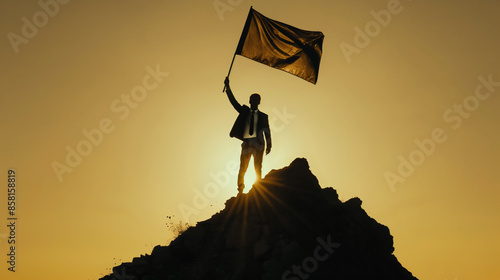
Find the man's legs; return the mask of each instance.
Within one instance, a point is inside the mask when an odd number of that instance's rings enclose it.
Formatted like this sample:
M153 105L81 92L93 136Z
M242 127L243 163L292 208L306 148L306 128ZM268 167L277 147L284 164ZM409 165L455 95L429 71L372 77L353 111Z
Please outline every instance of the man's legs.
M262 166L264 151L264 146L260 144L256 143L255 142L255 146L253 148L254 166L257 180L263 179L261 174L262 170Z
M237 184L239 193L243 192L244 186L244 177L247 170L249 164L250 158L253 154L254 160L254 167L256 175L257 180L260 180L262 177L261 173L264 151L264 145L258 143L257 139L247 140L243 141L242 146L242 150L240 158L240 167L238 175L238 179Z
M242 146L241 144L242 148L240 159L240 168L239 170L237 183L238 187L238 191L241 193L244 187L244 176L248 167L250 158L252 154L252 148L249 142L247 141L243 141Z

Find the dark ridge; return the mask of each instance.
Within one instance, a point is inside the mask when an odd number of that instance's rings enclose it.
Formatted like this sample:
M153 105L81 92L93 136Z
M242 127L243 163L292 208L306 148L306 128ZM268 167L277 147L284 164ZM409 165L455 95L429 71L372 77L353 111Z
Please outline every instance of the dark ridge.
M129 263L123 263L112 270L116 272L100 280L129 279L143 280L190 279L221 279L225 280L256 279L285 279L292 280L311 279L326 279L359 280L363 279L404 280L412 280L417 279L401 265L393 254L393 239L388 228L367 215L361 207L362 201L357 197L344 202L339 201L336 190L329 188L321 188L316 177L311 173L307 160L303 158L297 158L287 167L269 172L264 179L254 185L248 193L233 197L226 201L225 208L208 219L187 230L167 246L156 246L151 254L135 258Z

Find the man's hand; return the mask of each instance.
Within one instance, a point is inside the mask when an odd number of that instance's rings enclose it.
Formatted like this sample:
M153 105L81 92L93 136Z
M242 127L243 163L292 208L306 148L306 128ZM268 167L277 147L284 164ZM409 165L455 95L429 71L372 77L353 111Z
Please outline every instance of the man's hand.
M266 151L266 155L269 154L271 150L271 146L267 146Z

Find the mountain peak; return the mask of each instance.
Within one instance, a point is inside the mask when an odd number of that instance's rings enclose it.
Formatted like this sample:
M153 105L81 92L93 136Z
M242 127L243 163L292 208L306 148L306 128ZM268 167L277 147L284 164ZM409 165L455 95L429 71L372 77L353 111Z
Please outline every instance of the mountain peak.
M278 170L272 170L261 180L255 184L247 194L241 194L226 201L225 208L208 219L188 229L167 246L156 246L151 254L134 259L131 263L124 263L114 269L114 274L102 278L102 280L109 280L126 275L138 280L155 279L280 279L286 280L311 279L385 279L412 280L417 279L400 264L394 255L393 239L388 228L378 223L361 208L362 201L357 197L344 202L339 201L336 190L329 188L321 188L317 179L310 170L307 160L303 158L297 158L288 166Z

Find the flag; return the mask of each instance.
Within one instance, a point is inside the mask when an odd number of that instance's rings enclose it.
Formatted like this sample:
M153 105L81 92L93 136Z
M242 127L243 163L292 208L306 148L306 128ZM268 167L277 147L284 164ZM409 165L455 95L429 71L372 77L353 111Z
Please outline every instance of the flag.
M318 32L302 30L294 27L268 18L251 8L237 47L236 54L246 57L272 67L278 69L288 72L314 84L316 84L322 52L322 45L324 37L323 32Z

